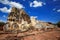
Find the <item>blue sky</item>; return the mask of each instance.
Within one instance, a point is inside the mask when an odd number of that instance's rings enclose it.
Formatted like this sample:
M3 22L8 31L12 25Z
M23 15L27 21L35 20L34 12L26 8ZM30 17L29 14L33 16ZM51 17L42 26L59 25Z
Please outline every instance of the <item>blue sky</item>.
M0 21L6 22L7 20L7 18L9 14L11 7L22 8L31 16L37 16L37 19L42 21L55 23L59 21L60 21L60 0L0 0ZM2 9L3 9L3 10L2 11Z

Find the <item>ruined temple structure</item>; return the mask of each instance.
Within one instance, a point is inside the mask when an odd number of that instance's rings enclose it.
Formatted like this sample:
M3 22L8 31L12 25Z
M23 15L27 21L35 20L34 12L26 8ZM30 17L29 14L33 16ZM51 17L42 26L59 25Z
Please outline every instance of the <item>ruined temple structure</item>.
M44 30L49 29L57 28L57 26L50 23L44 22L42 22L36 19L36 17L32 16L31 17L22 9L18 9L14 7L13 7L11 11L8 16L7 21L7 22L4 26L3 28L5 32L11 32L15 33L29 31L27 30L34 29L32 30L39 29L37 30L46 29Z
M22 9L18 9L14 7L13 7L11 11L8 16L7 22L4 27L4 31L26 31L30 26L29 25L31 22L29 15Z

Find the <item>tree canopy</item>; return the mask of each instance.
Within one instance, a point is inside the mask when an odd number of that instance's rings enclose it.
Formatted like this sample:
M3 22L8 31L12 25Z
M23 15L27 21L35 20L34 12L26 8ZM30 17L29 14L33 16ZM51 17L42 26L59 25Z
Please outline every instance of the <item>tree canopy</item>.
M57 26L60 27L60 20L58 23L57 21Z
M6 24L4 22L0 22L0 26L2 26Z

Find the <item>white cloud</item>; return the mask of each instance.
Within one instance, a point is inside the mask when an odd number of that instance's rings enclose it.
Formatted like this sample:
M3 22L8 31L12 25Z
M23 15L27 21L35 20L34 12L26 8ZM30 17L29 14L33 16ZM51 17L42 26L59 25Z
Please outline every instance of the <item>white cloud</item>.
M5 22L6 24L6 20L4 20L0 19L0 22Z
M9 1L7 0L0 0L0 3L7 4L9 4Z
M60 9L58 9L54 8L53 11L60 12Z
M38 17L39 16L32 16L29 18L34 19Z
M15 7L19 9L23 8L25 7L21 4L16 2L5 0L0 0L0 3L7 5L11 6L10 7L10 9L6 8L8 7L0 8L0 11L7 13L11 12L12 7Z
M60 12L60 9L58 9L57 12Z
M4 21L0 19L0 22L2 22Z
M15 7L19 9L20 9L25 7L21 4L16 2L5 0L0 0L0 3L11 6L11 7Z
M23 8L25 7L21 4L16 2L10 2L9 4L11 7L15 7L19 9Z
M30 3L30 7L40 7L46 4L47 3L40 2L42 1L35 1L37 0L34 1Z
M11 8L9 9L6 7L2 8L0 8L0 11L7 13L11 12Z

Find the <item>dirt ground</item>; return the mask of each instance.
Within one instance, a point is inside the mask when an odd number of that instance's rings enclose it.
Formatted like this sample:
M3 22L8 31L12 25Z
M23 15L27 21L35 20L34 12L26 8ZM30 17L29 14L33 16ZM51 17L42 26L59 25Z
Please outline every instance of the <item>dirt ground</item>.
M36 31L36 30L24 32L15 34L13 33L14 34L9 33L5 33L1 31L0 32L0 40L60 40L60 28L59 28L57 29L56 29L48 31L41 31L43 30L39 31Z

